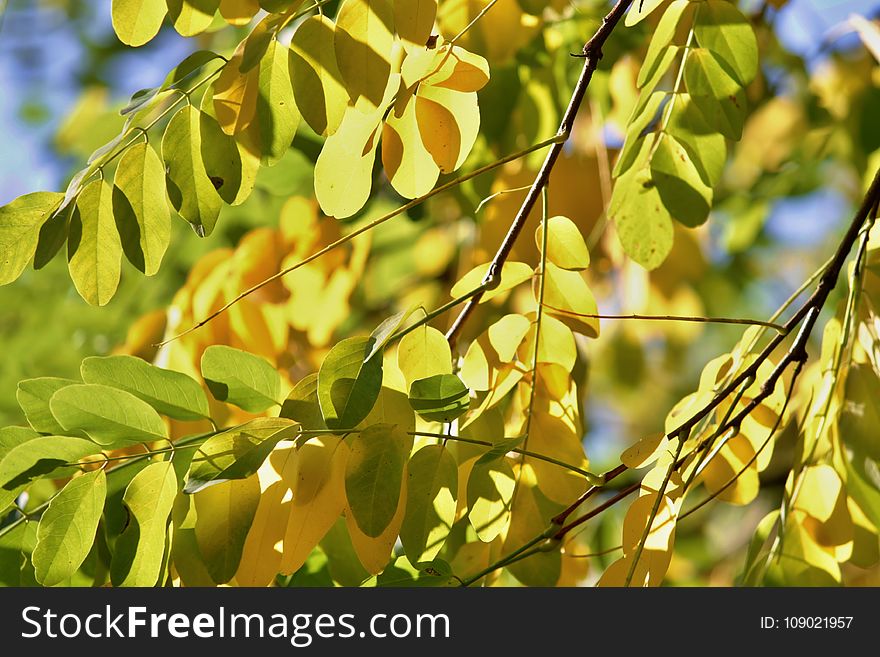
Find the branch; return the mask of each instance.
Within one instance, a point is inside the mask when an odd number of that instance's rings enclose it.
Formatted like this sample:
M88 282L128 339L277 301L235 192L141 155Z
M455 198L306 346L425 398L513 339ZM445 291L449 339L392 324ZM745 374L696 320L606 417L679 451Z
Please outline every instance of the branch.
M618 0L610 12L604 17L600 26L591 39L585 44L582 53L584 60L583 68L557 132L559 139L549 150L544 162L526 196L503 241L491 263L483 282L487 283L496 279L500 272L540 195L543 189L548 183L551 172L571 133L576 117L594 73L602 57L602 48L633 0ZM464 325L479 302L482 295L477 295L470 300L456 319L446 336L450 346L454 347Z

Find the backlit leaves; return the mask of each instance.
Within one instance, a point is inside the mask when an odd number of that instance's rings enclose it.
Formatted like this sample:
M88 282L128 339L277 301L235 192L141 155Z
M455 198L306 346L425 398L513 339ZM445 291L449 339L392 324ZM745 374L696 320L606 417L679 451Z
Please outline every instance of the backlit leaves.
M401 541L410 560L416 563L432 560L439 553L455 519L458 490L458 471L456 462L450 451L442 445L429 445L416 452L410 459L408 467L407 500L406 511L400 533Z
M22 196L0 208L0 285L8 284L18 278L36 251L40 229L60 204L64 195L60 193L36 192Z
M467 411L470 402L468 389L458 376L451 374L438 374L425 379L420 379L413 382L410 388L409 395L410 404L420 416L430 421L443 422L450 422L459 417Z
M266 361L260 357L238 349L222 345L212 345L204 351L201 361L201 371L207 385L213 396L220 401L230 403L250 412L260 412L280 402L280 391L281 381L278 372Z
M77 197L72 216L68 241L68 264L71 277L80 295L91 304L105 306L115 294L120 280L122 247L114 218L111 186L103 180L95 180L88 184Z
M159 31L167 11L166 0L112 0L111 12L113 27L120 40L130 46L140 46L151 40Z
M382 361L378 354L364 361L371 350L373 338L354 337L341 341L332 348L326 357L318 373L318 387L317 392L322 414L328 428L342 430L353 428L368 415L378 396L382 382Z

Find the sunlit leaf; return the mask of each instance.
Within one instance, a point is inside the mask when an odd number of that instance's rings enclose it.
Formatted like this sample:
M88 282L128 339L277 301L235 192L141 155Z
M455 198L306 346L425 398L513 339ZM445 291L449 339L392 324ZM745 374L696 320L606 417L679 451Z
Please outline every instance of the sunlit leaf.
M167 12L166 0L113 0L111 6L111 14L113 27L120 40L127 45L136 47L147 43L158 33Z
M281 379L276 369L264 359L244 351L223 345L212 345L205 350L201 359L201 372L212 394L218 400L233 404L249 412L260 412L280 402Z
M458 376L451 374L438 374L425 379L416 380L412 383L409 393L409 400L412 407L420 416L430 421L441 422L450 422L467 412L470 402L468 389Z
M393 42L393 12L391 0L343 0L336 18L335 49L339 70L352 103L356 103L359 98L365 98L367 110L380 106L391 71L390 59Z
M468 520L482 542L490 542L506 529L510 521L510 507L515 487L515 477L512 467L505 458L498 458L491 461L477 464L472 468L467 484Z
M754 33L747 19L732 3L722 0L707 0L698 10L694 27L694 34L699 45L715 54L730 70L742 86L751 82L757 72L758 60L758 49Z
M70 476L79 469L77 464L89 457L101 453L101 447L93 442L80 438L64 436L38 436L11 447L0 457L0 486L7 490L11 490L38 478L50 475L54 477Z
M458 471L456 462L449 449L441 445L429 445L416 452L410 459L408 467L407 499L406 510L400 536L404 549L411 562L417 563L434 559L442 547L455 519L458 489Z
M560 268L572 270L582 270L589 266L590 258L585 241L580 231L572 220L563 216L554 216L547 219L548 230L547 243L547 259ZM543 242L543 223L536 229L535 240L539 250Z
M120 278L122 247L113 214L112 187L104 180L91 181L80 193L74 207L68 237L68 265L71 277L79 294L92 305L106 305L116 293Z
M355 337L338 342L328 353L318 373L318 397L322 414L328 428L343 430L353 428L368 415L378 396L382 381L382 360L377 355L364 363L364 359L372 346L373 338Z
M425 325L421 325L402 338L398 346L397 357L398 365L405 378L408 386L418 379L425 379L434 375L451 374L452 370L451 350L445 337L438 329Z
M36 192L22 196L0 208L0 285L8 284L18 278L36 252L40 230L60 204L65 195L59 193Z
M64 387L80 383L74 380L51 377L22 380L18 384L16 398L31 427L38 432L45 433L63 434L64 429L53 416L49 406L49 401L54 392Z
M508 261L502 265L500 274L496 274L495 278L483 294L480 301L485 302L532 278L534 270L528 265L522 262ZM462 277L452 288L450 292L451 296L456 297L462 296L478 288L482 283L491 267L488 263L476 267Z

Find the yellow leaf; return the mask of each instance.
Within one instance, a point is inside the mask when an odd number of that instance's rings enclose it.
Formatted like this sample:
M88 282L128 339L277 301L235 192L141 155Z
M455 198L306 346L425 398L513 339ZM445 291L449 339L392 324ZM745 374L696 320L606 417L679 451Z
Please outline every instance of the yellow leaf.
M204 31L209 27L218 8L220 0L167 0L168 12L176 31L183 36L187 37L196 35Z
M626 16L624 24L628 27L635 25L641 21L663 4L667 0L637 0L632 3Z
M542 498L541 493L532 482L526 482L522 477L512 504L510 525L504 539L503 554L511 554L548 528L551 517L561 508L550 504ZM527 586L551 587L556 585L561 575L562 557L559 550L542 552L510 565L509 570L521 583Z
M424 78L425 83L432 86L462 92L476 92L483 88L491 78L487 59L454 45L451 50L446 45L442 50L444 54L441 66Z
M135 47L143 45L149 41L158 33L167 12L166 0L113 0L111 7L111 14L113 27L120 40L127 45Z
M456 91L436 86L421 85L417 94L416 111L421 135L423 143L432 156L442 172L447 173L459 168L470 154L479 132L480 116L476 93Z
M503 317L489 327L488 332L489 341L502 363L513 362L516 358L517 349L531 326L529 319L522 315L516 314L510 314Z
M424 47L433 29L437 11L437 0L393 0L394 17L394 29L407 50Z
M530 266L522 262L508 261L503 264L500 273L485 291L480 300L481 303L488 301L495 297L532 278L534 272ZM463 276L452 288L450 293L452 297L460 297L480 287L491 265L487 263L476 267Z
M565 324L548 314L542 314L538 354L537 359L538 363L554 363L559 365L569 372L574 368L577 357L577 347L573 333ZM536 330L534 324L536 320L536 312L531 312L526 315L530 323L530 327L519 348L519 359L525 363L531 363L534 356Z
M384 125L382 137L382 159L385 170L395 190L406 198L414 198L427 194L434 186L439 176L440 170L433 158L423 143L418 123L415 98L404 90L399 96L394 108L388 116Z
M365 109L370 112L381 106L391 69L390 59L393 43L392 25L393 11L389 0L344 0L339 10L336 21L335 48L339 70L352 103L364 98Z
M515 475L511 466L505 457L491 462L475 464L467 479L468 520L482 542L489 543L509 527L511 513L510 509L515 486Z
M422 325L403 337L400 342L397 353L398 365L405 378L408 388L414 381L441 374L452 374L452 359L450 347L443 333L433 327Z
M578 228L569 218L562 216L556 216L548 218L547 254L547 259L560 268L570 270L581 270L589 267L590 259L586 244ZM540 224L535 233L535 239L539 250L541 249L543 237L543 224Z
M293 480L287 482L294 492L284 539L281 572L289 574L299 569L305 562L312 550L324 536L342 512L345 505L345 490L344 475L348 449L341 437L334 436L313 437L299 448L296 471Z
M641 439L635 444L625 450L620 457L621 463L632 469L637 469L645 467L651 464L659 458L668 448L669 441L665 434L654 434Z
M114 295L120 281L122 246L113 215L112 188L105 180L95 180L87 185L80 193L75 204L68 237L68 264L71 277L79 294L92 305L104 306Z
M221 15L229 24L239 26L248 24L260 9L258 0L220 0L219 10Z
M599 336L599 322L597 318L585 316L598 314L596 302L581 273L562 269L548 261L545 276L544 302L546 311L559 319L575 331L594 338ZM533 280L533 288L537 299L539 278Z
M458 483L458 471L456 462L449 449L441 445L434 444L422 448L411 457L408 468L408 489L406 511L400 533L402 543L407 556L411 563L433 560L442 548L454 522L457 505Z
M231 135L244 131L252 122L256 114L259 83L259 69L251 68L245 73L239 72L244 52L244 41L230 60L223 68L213 86L214 93L213 98L214 113L218 122L225 133Z
M290 483L296 478L297 451L293 446L275 450L265 462L258 472L260 487L262 492L254 519L244 545L241 562L235 576L236 582L242 586L266 586L273 582L276 575L281 569L281 562L283 541L289 519L292 494Z
M341 124L348 102L348 95L342 83L342 78L337 63L334 45L335 25L328 17L321 15L308 18L299 26L293 36L290 46L293 53L291 74L296 102L304 119L315 132L324 136L332 135Z
M378 537L372 538L363 533L359 528L350 510L346 508L344 512L346 524L353 546L362 565L371 574L376 574L384 570L390 559L404 519L407 503L408 487L404 485L401 491L398 507L394 517L384 531ZM404 482L407 477L407 470L404 469Z
M562 462L587 470L589 466L581 441L581 434L574 431L563 419L555 417L547 413L533 411L529 432L528 449L538 454L554 458ZM569 504L579 497L586 489L587 481L583 476L564 467L538 459L526 457L525 461L533 470L538 488L549 499L560 504Z
M746 469L745 466L754 455L754 450L750 442L744 437L740 435L730 439L711 461L706 465L700 476L708 491L712 494L718 493L726 485L735 478L734 482L718 495L718 499L740 505L748 504L757 496L760 486L757 467L754 463Z

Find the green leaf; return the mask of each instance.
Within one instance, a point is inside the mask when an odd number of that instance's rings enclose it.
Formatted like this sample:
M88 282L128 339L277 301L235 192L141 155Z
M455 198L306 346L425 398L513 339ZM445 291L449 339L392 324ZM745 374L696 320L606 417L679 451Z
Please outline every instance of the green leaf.
M129 523L116 542L110 569L111 580L114 586L134 586L151 587L157 584L162 570L168 524L174 501L178 491L178 484L173 465L170 461L152 463L138 473L128 485L121 502L129 510Z
M666 92L657 91L650 94L647 103L640 107L636 107L628 125L624 146L619 155L612 173L616 177L620 176L631 168L640 152L640 148L644 140L642 134L655 119L663 101L667 96Z
M437 422L450 422L467 412L470 403L469 390L457 375L451 374L439 374L427 378L414 381L410 387L409 396L410 405L424 419Z
M439 374L452 374L452 361L451 348L443 333L433 327L423 324L403 337L398 345L397 356L398 365L406 380L408 385L419 379L424 379Z
M374 425L355 435L350 442L350 453L346 464L345 487L348 503L358 527L369 537L379 537L394 518L400 501L403 473L412 439L396 426L385 424Z
M433 559L440 552L455 520L458 489L458 469L456 461L449 449L441 445L427 445L414 454L409 461L406 508L403 524L400 531L400 538L406 554L411 562L417 563Z
M667 133L660 136L658 144L651 161L651 175L666 209L674 218L689 227L696 227L705 221L711 208L713 195L712 189L704 183L685 148L673 137Z
M11 450L39 436L36 432L31 429L26 427L11 426L0 429L0 464ZM15 500L24 489L26 485L24 481L5 487L0 488L0 515L3 515L5 511Z
M412 310L408 309L399 312L383 321L371 334L374 341L371 349L363 360L368 361L387 344L389 340L412 313Z
M78 462L86 457L101 453L101 447L91 441L79 438L63 436L41 436L32 438L12 447L0 458L0 486L7 490L11 490L39 478L50 475L54 478L70 475L79 470L79 466L70 465Z
M193 496L196 512L195 535L198 548L208 572L215 583L222 584L229 581L234 576L240 562L245 540L254 518L260 498L260 486L258 477L254 476L243 480L232 480L205 489Z
M81 364L81 375L85 383L106 385L125 391L146 402L160 413L178 420L196 420L210 418L210 411L205 393L199 383L185 374L159 368L139 358L127 355L116 355L105 357L88 357Z
M146 403L128 392L104 385L94 384L78 384L62 388L55 392L50 400L50 409L65 431L85 432L95 443L107 447L115 447L153 441L166 438L165 425L156 411Z
M667 48L672 42L685 10L693 4L687 0L674 0L665 11L660 19L654 32L651 37L648 48L637 78L637 87L642 88L648 80L658 73L662 75L668 67L671 62L664 57Z
M209 27L220 4L220 0L167 0L168 13L177 32L186 37L193 36L204 31Z
M327 429L322 416L317 391L318 387L318 375L313 373L306 376L297 383L282 405L280 416L284 418L288 418L297 422L302 426L303 430L322 430Z
M380 391L383 375L381 358L375 357L364 363L364 358L372 349L374 337L354 337L343 340L335 345L326 356L318 374L318 398L324 421L329 429L338 430L352 429L367 416L375 403Z
M207 173L201 152L200 111L190 104L175 113L167 126L162 142L162 158L166 166L168 194L172 204L181 216L192 225L197 234L202 237L209 235L214 229L222 204L222 200Z
M685 149L694 165L699 172L702 180L707 186L712 187L720 180L726 162L727 150L724 136L707 123L702 114L687 93L678 95L666 129L667 133L675 138Z
M393 0L393 8L394 12L393 19L394 30L408 51L410 47L423 48L432 32L437 12L437 0Z
M453 576L449 564L439 559L424 562L413 565L409 558L401 556L388 565L382 573L361 585L365 587L374 587L389 588L402 587L411 588L434 587L458 587L461 581Z
M27 521L14 527L7 528L0 537L0 586L7 587L35 587L39 584L33 579L33 571L29 557L36 543L37 523Z
M589 266L590 260L589 252L582 234L575 223L566 216L552 216L547 219L548 230L547 243L547 259L560 268L572 270L580 270L585 269ZM540 252L543 242L543 221L535 231L535 241Z
M257 128L259 132L263 164L271 166L278 162L290 146L298 127L301 118L294 100L293 89L290 70L292 65L292 53L288 47L272 39L265 54L260 62L259 79L259 90L256 109Z
M470 473L467 486L468 520L482 542L486 543L490 542L503 532L510 522L510 508L515 486L515 476L512 468L507 459L503 458L481 463L476 463Z
M757 72L758 62L758 52L756 38L747 18L730 2L723 0L708 0L700 5L694 28L694 34L700 46L709 50L732 72L736 80L743 86L753 80Z
M83 562L91 549L104 503L106 491L106 478L102 468L73 479L52 499L40 521L37 533L37 543L32 556L37 581L44 586L53 586L61 583L72 575Z
M190 85L183 83L194 82L197 75L206 65L212 62L216 63L217 68L223 67L223 60L217 53L207 50L198 50L188 55L173 69L169 72L159 90L177 89L180 88L189 89Z
M742 136L742 132L745 119L746 99L745 92L741 88L733 95L720 99L710 95L691 95L692 102L700 111L706 123L716 128L722 135L733 140L739 140Z
M337 15L334 44L339 70L353 105L362 97L371 109L380 106L391 71L390 59L393 48L394 37L392 32L393 16L391 2L387 0L343 0Z
M692 96L707 95L719 99L725 98L735 94L740 90L741 86L723 67L714 54L705 48L694 48L689 51L686 59L684 76L688 91Z
M165 172L163 163L150 145L144 142L136 144L125 151L114 174L113 209L123 248L127 258L137 269L149 276L154 275L159 269L170 240L170 214L166 198Z
M78 292L89 304L101 306L106 305L116 292L120 277L122 248L113 213L112 188L105 180L94 180L85 186L77 198L70 223L68 239L68 264L71 277Z
M259 162L256 157L248 154L240 149L236 139L225 133L213 115L207 111L201 111L200 119L201 156L207 175L223 201L233 206L242 204L251 194L256 178L256 171L259 167ZM210 95L206 92L205 103L210 106Z
M210 486L234 479L244 479L257 472L279 441L292 439L298 435L300 429L293 421L283 418L258 418L238 427L218 434L210 438L198 448L192 460L184 490L188 494L193 494Z
M839 430L843 443L853 451L864 454L875 460L880 460L880 443L877 439L877 428L880 424L880 379L869 365L856 364L851 367L846 379L845 402L841 407Z
M42 227L57 209L64 197L63 193L36 192L19 197L0 209L0 285L5 285L17 279L36 252L38 240Z
M202 374L213 396L220 401L233 404L249 412L255 413L264 411L273 405L279 403L281 380L277 370L263 358L225 345L212 345L205 350L201 359L201 368Z
M49 405L50 398L56 391L64 387L81 383L74 380L51 377L38 378L23 380L18 383L16 398L29 423L33 429L41 433L54 434L64 434L64 429L57 421L52 414Z
M648 168L644 166L636 166L618 179L615 185L609 207L609 217L615 222L619 239L627 255L647 269L655 269L664 261L671 250L673 242L673 228L672 219L662 200ZM642 142L641 153L645 154L650 150L652 139L647 139ZM642 154L636 160L642 159Z
M120 41L130 46L137 47L149 42L159 31L167 11L167 6L165 0L113 0L111 6L112 25Z

